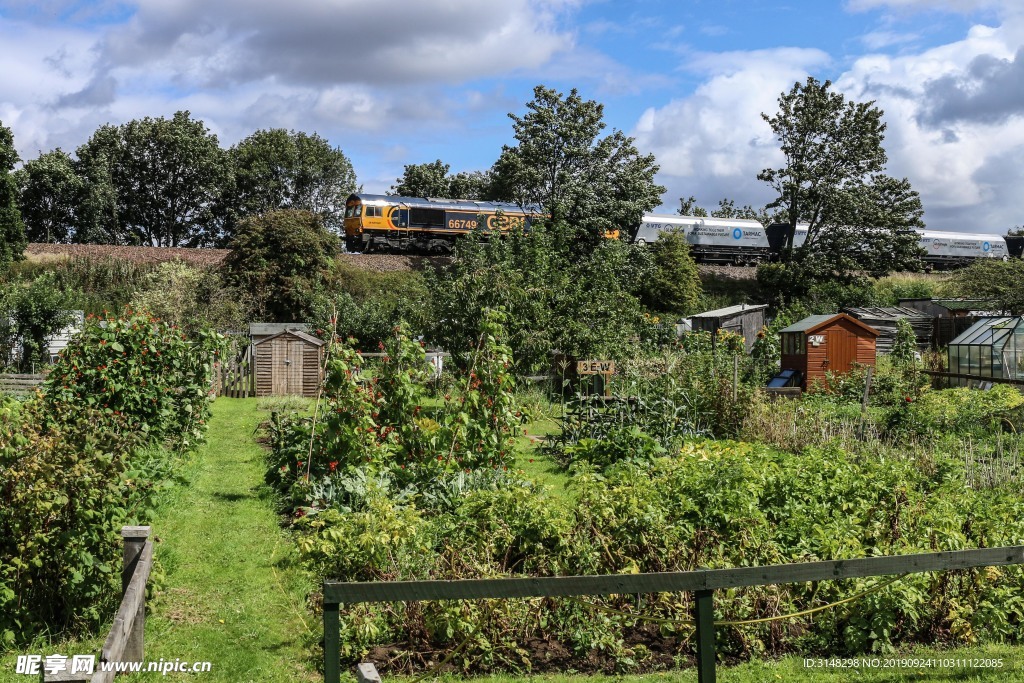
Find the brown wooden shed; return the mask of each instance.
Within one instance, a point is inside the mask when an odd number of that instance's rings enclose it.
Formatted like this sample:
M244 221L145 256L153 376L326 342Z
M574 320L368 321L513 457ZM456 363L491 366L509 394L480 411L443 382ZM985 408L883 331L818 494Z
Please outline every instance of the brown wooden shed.
M876 340L880 331L846 314L841 313L829 315L812 315L781 330L781 369L795 370L801 374L801 387L806 390L816 379L824 381L826 372L848 372L854 363L874 366L876 355Z
M721 329L736 333L743 337L745 341L745 351L749 354L757 337L757 333L764 327L767 305L759 304L755 305L741 304L725 308L709 311L692 316L691 321L693 331L707 331L714 335Z
M255 360L256 396L300 395L305 396L316 396L322 376L323 355L326 342L301 331L287 330L258 340L253 345Z

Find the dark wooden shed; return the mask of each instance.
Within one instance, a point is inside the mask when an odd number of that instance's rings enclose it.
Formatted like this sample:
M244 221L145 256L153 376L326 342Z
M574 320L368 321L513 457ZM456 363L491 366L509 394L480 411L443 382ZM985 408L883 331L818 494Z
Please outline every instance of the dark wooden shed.
M916 337L918 349L924 351L931 348L934 323L934 319L931 315L915 309L897 306L897 307L845 307L841 311L880 331L876 343L876 353L885 355L890 353L896 336L898 321L903 318L911 325Z
M316 396L322 377L323 354L326 342L301 331L287 330L263 338L253 344L256 381L256 396L300 395L305 396Z
M741 335L745 341L745 350L749 354L756 339L756 335L764 326L766 305L742 304L710 311L691 316L692 331L706 331L714 335L720 328Z
M803 319L781 330L781 370L795 370L801 374L800 386L805 390L817 380L824 381L827 372L848 372L855 363L862 365L874 365L876 356L876 341L879 331L847 314L840 313L829 315L814 315Z

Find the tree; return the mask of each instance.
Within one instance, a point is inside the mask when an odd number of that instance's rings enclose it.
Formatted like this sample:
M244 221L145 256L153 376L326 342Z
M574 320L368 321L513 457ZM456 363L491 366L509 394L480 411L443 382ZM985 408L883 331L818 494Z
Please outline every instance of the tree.
M227 176L226 158L215 137L201 121L191 119L188 111L179 111L170 120L163 118L134 120L120 126L103 125L77 152L85 176L100 179L109 176L116 212L104 207L101 212L106 218L104 231L117 233L119 241L157 246L202 246L213 241L206 230L212 219L214 205L220 195ZM106 189L101 187L99 204Z
M17 203L17 186L12 170L20 159L14 147L12 131L0 123L0 270L11 262L23 259L23 254L27 241L23 224Z
M6 302L7 311L0 309L0 316L10 320L9 334L21 344L22 355L20 361L21 369L29 370L33 363L41 365L48 363L47 339L73 322L73 313L69 310L76 295L76 291L60 288L54 272L46 272L29 282L21 282L10 285ZM0 341L0 347L6 346Z
M457 199L482 200L487 198L490 184L490 174L482 172L461 172L453 176L449 174L450 166L439 160L430 163L405 165L402 177L396 179L396 184L390 188L389 194L398 196L415 197L433 197Z
M679 216L709 217L707 210L697 205L697 199L692 195L686 199L680 198L680 207L677 212Z
M766 208L754 209L750 204L737 208L734 200L726 198L721 199L717 208L709 211L697 205L697 199L692 195L686 199L680 198L680 207L677 213L682 216L709 217L728 219L742 219L757 220L766 226L774 220L768 212Z
M390 188L389 194L398 196L413 197L449 197L450 181L448 174L450 167L439 159L430 163L405 165L402 177L396 179L396 184Z
M245 218L240 224L230 245L231 250L224 262L226 281L253 300L253 317L272 322L287 322L304 320L310 316L313 296L323 272L329 268L339 248L337 237L327 230L320 216L309 211L285 209Z
M946 287L949 294L954 296L991 301L993 309L998 309L1009 315L1024 315L1024 287L1019 286L1024 279L1024 260L1014 258L1004 262L996 259L979 259L966 268L957 270L951 275Z
M854 290L862 288L863 271L878 276L900 269L918 269L920 252L914 228L923 227L920 197L905 179L898 180L883 174L885 164L883 112L871 102L856 103L831 90L831 81L818 82L812 76L779 97L779 111L775 116L761 115L779 139L786 164L782 167L765 169L757 176L779 194L766 208L778 209L789 226L783 253L784 263L762 266L759 278L763 284L770 283L787 301L802 297L819 284ZM793 249L797 223L807 225L806 239L800 247Z
M782 209L790 228L786 243L787 250L792 248L796 224L808 224L807 244L812 244L823 226L840 224L842 217L834 215L836 194L857 189L867 177L882 171L887 160L882 144L886 125L881 120L883 112L871 102L863 103L848 102L842 94L830 91L831 81L820 82L809 76L805 84L796 83L790 91L779 96L779 112L774 116L762 115L779 140L786 164L779 168L762 170L757 179L768 183L779 196L767 206Z
M350 161L340 148L332 147L328 141L318 135L280 129L258 130L231 148L228 155L233 177L223 203L225 234L218 237L220 241L229 240L237 222L246 217L280 209L298 209L318 214L329 229L338 232L342 229L346 199L357 189L355 172Z
M603 104L582 99L574 88L567 97L551 89L538 85L523 117L510 113L517 145L504 147L492 170L493 198L517 203L522 206L540 204L552 216L552 224L567 228L571 241L581 238L595 246L606 232L618 230L624 234L639 222L643 213L656 207L665 188L653 182L658 168L652 155L641 155L633 145L633 139L616 130L603 137L598 137L606 125L603 121Z
M26 163L18 173L19 205L29 241L45 243L65 243L73 240L79 222L78 218L83 200L86 184L77 173L70 156L58 148Z
M698 302L701 294L701 285L698 268L690 253L690 247L684 236L677 232L667 232L660 235L658 240L649 246L653 265L651 273L644 280L640 294L641 302L651 310L682 315L692 311Z

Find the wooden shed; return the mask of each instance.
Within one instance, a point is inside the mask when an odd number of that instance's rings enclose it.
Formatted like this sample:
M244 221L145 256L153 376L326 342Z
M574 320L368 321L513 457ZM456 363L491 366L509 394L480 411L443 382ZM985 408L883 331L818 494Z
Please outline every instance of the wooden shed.
M827 372L848 372L855 363L862 365L874 365L876 356L876 341L880 331L844 313L828 315L812 315L781 330L781 370L795 370L801 374L800 386L805 390L817 380L824 380Z
M322 377L323 356L326 342L301 331L286 330L263 338L253 344L256 381L256 396L270 396L289 395L316 396Z
M740 304L735 306L709 311L692 316L691 321L693 331L706 331L714 335L720 328L738 334L745 339L745 350L749 354L756 339L756 335L764 326L766 305L760 305Z
M899 320L904 319L910 324L915 334L919 351L925 351L931 348L934 323L934 318L930 315L921 311L909 308L897 306L898 307L846 307L841 311L880 331L876 343L876 350L878 354L890 354L895 340Z

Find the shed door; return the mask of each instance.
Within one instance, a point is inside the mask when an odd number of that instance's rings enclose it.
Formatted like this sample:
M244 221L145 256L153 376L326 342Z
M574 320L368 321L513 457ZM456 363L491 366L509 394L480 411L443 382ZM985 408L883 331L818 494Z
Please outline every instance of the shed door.
M303 351L306 344L299 340L290 340L287 344L287 357L286 361L287 377L287 386L286 393L290 395L303 395Z
M272 366L272 395L301 395L303 391L303 351L305 344L299 340L278 339L273 341Z
M837 326L826 331L826 352L828 361L827 370L835 372L846 372L850 370L852 363L856 361L857 339L856 335L841 326Z

